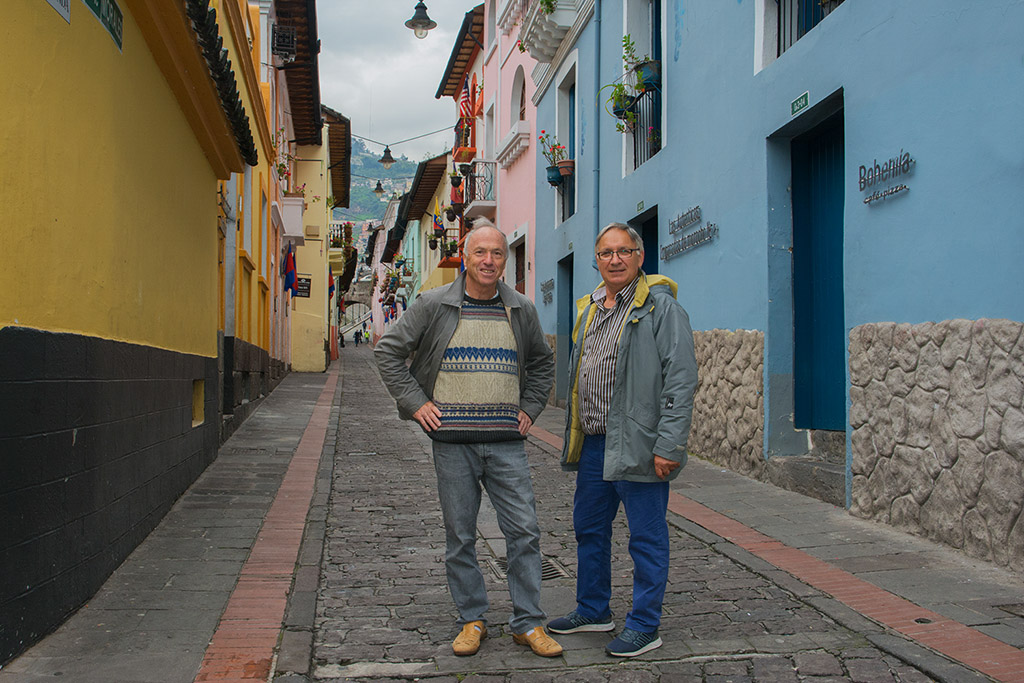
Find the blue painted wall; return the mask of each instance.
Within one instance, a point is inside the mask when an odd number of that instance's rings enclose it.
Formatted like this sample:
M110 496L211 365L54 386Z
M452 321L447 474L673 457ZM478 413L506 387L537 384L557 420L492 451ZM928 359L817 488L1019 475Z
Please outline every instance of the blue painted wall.
M787 136L829 96L841 96L845 122L845 313L847 329L866 322L992 317L1024 320L1024 116L1024 0L995 3L988 0L848 0L776 60L755 73L756 5L764 0L663 0L664 149L634 172L622 173L622 138L595 93L594 71L598 23L593 18L578 40L579 141L577 215L554 228L554 193L537 167L537 283L556 278L556 262L572 250L576 252L574 290L582 294L600 281L591 258L594 230L610 221L634 219L638 202L658 207L660 242L669 243L668 221L695 205L721 229L716 240L661 263L661 271L681 284L679 297L696 329L767 329L772 298L792 296L768 271L784 272L788 257ZM917 160L906 193L868 207L857 184L859 166L896 155L902 148ZM601 84L608 83L620 72L621 2L601 1ZM538 128L554 128L555 89L552 85L538 105ZM546 332L555 331L556 304L538 304ZM792 118L790 103L805 91L809 93L809 108ZM595 199L593 177L600 157L600 192Z

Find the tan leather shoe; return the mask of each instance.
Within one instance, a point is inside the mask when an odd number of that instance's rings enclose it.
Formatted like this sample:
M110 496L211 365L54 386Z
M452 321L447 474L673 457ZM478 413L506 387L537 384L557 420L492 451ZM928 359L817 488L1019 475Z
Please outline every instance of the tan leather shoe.
M475 654L479 649L481 641L487 635L487 629L483 622L478 620L467 623L463 626L462 630L458 636L453 641L452 646L454 654L458 656L467 656Z
M535 654L545 657L555 657L562 654L563 648L540 627L536 627L523 634L513 634L513 639L515 643L529 646Z

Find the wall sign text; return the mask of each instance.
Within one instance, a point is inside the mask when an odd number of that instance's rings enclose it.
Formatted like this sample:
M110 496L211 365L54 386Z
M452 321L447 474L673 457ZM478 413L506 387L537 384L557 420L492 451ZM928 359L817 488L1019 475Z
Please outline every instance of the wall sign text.
M541 283L540 288L542 292L543 299L543 303L548 304L552 302L553 298L554 281L552 278Z
M862 201L869 206L874 202L908 191L909 187L904 183L895 183L897 179L912 173L917 161L902 149L897 155L880 163L876 158L871 165L860 165L858 171L858 186L860 191L864 191L878 187ZM887 183L893 183L883 187Z

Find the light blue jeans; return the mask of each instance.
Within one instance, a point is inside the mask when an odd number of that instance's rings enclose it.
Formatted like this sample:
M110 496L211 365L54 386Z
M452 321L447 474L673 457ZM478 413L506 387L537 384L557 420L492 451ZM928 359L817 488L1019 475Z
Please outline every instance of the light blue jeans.
M506 540L508 567L507 575L513 612L509 625L514 633L524 633L543 623L545 616L540 607L541 569L540 534L531 479L523 440L488 443L460 444L432 442L439 497L446 531L446 571L449 588L458 610L460 624L478 620L486 621L486 613L489 606L484 579L476 557L477 519L480 505L482 484L497 514L498 524Z

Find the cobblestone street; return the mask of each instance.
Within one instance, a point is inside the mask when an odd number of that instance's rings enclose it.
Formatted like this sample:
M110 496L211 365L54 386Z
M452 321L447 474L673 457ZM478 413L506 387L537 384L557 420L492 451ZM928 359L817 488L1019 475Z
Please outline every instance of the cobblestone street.
M636 660L619 662L603 653L609 634L596 633L559 636L565 655L547 661L514 644L506 626L511 609L500 563L504 555L503 540L485 496L479 527L478 555L488 581L491 606L488 636L476 657L453 657L449 643L457 632L456 614L444 580L444 537L428 440L414 423L399 421L393 403L379 381L369 349L345 353L344 378L320 584L312 635L311 667L274 680L374 680L440 676L440 680L505 681L647 681L664 680L743 681L926 681L943 672L951 680L986 680L896 636L836 603L820 610L827 598L781 571L756 572L714 547L722 540L671 514L672 564L661 632L664 646ZM556 448L531 437L526 448L533 471L546 565L543 606L551 618L574 608L575 546L570 518L574 475L559 470ZM632 582L624 515L618 516L613 547L613 610L620 623L628 609ZM932 676L906 662L927 659Z

